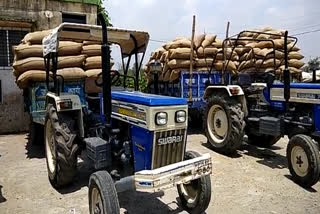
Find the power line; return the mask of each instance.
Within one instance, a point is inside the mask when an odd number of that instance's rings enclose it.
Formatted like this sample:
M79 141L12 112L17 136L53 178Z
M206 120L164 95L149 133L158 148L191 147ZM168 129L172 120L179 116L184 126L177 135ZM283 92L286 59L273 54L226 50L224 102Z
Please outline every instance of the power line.
M168 41L154 39L149 39L149 41L154 42L162 43L166 43Z
M291 35L294 36L295 36L307 34L311 33L320 32L320 29L315 30L309 31L308 31L295 34Z

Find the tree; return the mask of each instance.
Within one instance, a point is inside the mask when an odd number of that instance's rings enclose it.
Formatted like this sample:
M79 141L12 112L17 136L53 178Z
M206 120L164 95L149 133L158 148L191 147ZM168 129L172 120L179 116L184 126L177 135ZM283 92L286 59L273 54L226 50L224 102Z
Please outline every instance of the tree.
M107 25L108 26L112 27L113 26L111 22L111 17L110 19L109 13L108 13L103 5L103 2L106 0L99 0L98 5L98 13L102 13L106 21Z
M310 72L314 70L320 70L320 57L315 57L317 58L310 59L308 63L308 67Z

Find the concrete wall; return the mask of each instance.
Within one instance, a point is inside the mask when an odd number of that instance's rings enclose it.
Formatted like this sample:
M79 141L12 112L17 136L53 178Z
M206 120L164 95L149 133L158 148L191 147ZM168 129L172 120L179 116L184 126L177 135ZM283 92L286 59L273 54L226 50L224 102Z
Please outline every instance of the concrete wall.
M87 4L49 0L0 0L0 29L10 29L12 26L14 29L23 28L23 30L32 31L43 30L53 28L59 25L62 21L62 12L86 15L88 24L96 24L97 20L97 6L92 4ZM16 86L15 81L11 67L0 67L0 79L2 82L2 93L3 101L0 105L0 134L27 131L29 124L29 116L24 111L23 92Z
M76 13L85 14L87 18L87 24L97 24L97 6L92 4L86 4L69 2L49 0L0 0L0 20L6 20L23 21L28 22L33 24L32 30L42 30L56 27L58 25L62 22L62 12L71 13Z

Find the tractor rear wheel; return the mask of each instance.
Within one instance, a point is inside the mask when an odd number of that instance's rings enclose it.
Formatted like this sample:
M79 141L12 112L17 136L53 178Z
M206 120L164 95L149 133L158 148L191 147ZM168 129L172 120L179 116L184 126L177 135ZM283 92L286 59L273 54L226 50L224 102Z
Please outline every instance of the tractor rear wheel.
M320 159L319 148L317 144L313 141L311 137L304 135L299 134L294 136L291 138L287 147L287 156L289 169L293 179L295 182L304 187L310 187L317 183L319 179L320 173Z
M47 110L47 114L45 122L45 142L46 158L48 173L49 180L53 187L58 188L71 183L76 174L77 168L77 160L78 146L75 142L76 134L74 130L74 121L66 115L62 114L58 114L55 107L51 104L49 104Z
M208 208L211 198L211 184L210 175L207 175L200 178L191 181L185 184L181 184L177 186L179 197L181 201L182 208L192 214L198 214L202 213ZM187 160L195 158L200 156L200 154L196 152L192 151L188 151L185 155L185 160Z
M244 118L244 114L241 108L241 104L235 99L228 96L221 95L217 94L210 97L208 101L207 107L204 114L204 121L205 133L209 143L210 143L214 150L224 153L228 154L233 153L241 146L244 134L245 123Z
M106 171L99 171L94 173L90 176L89 183L89 213L92 214L120 214L120 208L117 194L113 180L109 173Z
M267 148L272 146L272 145L276 144L281 137L280 136L274 137L276 136L264 135L260 135L248 134L248 143L254 145L263 147Z

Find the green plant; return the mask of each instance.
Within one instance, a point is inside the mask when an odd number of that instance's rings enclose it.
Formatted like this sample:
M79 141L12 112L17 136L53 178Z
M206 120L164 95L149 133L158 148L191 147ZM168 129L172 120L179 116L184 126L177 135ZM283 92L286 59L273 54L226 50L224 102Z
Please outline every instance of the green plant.
M99 0L98 5L98 13L102 13L107 23L107 26L111 26L111 27L113 26L111 22L111 18L110 18L109 14L103 5L103 2L106 0Z

